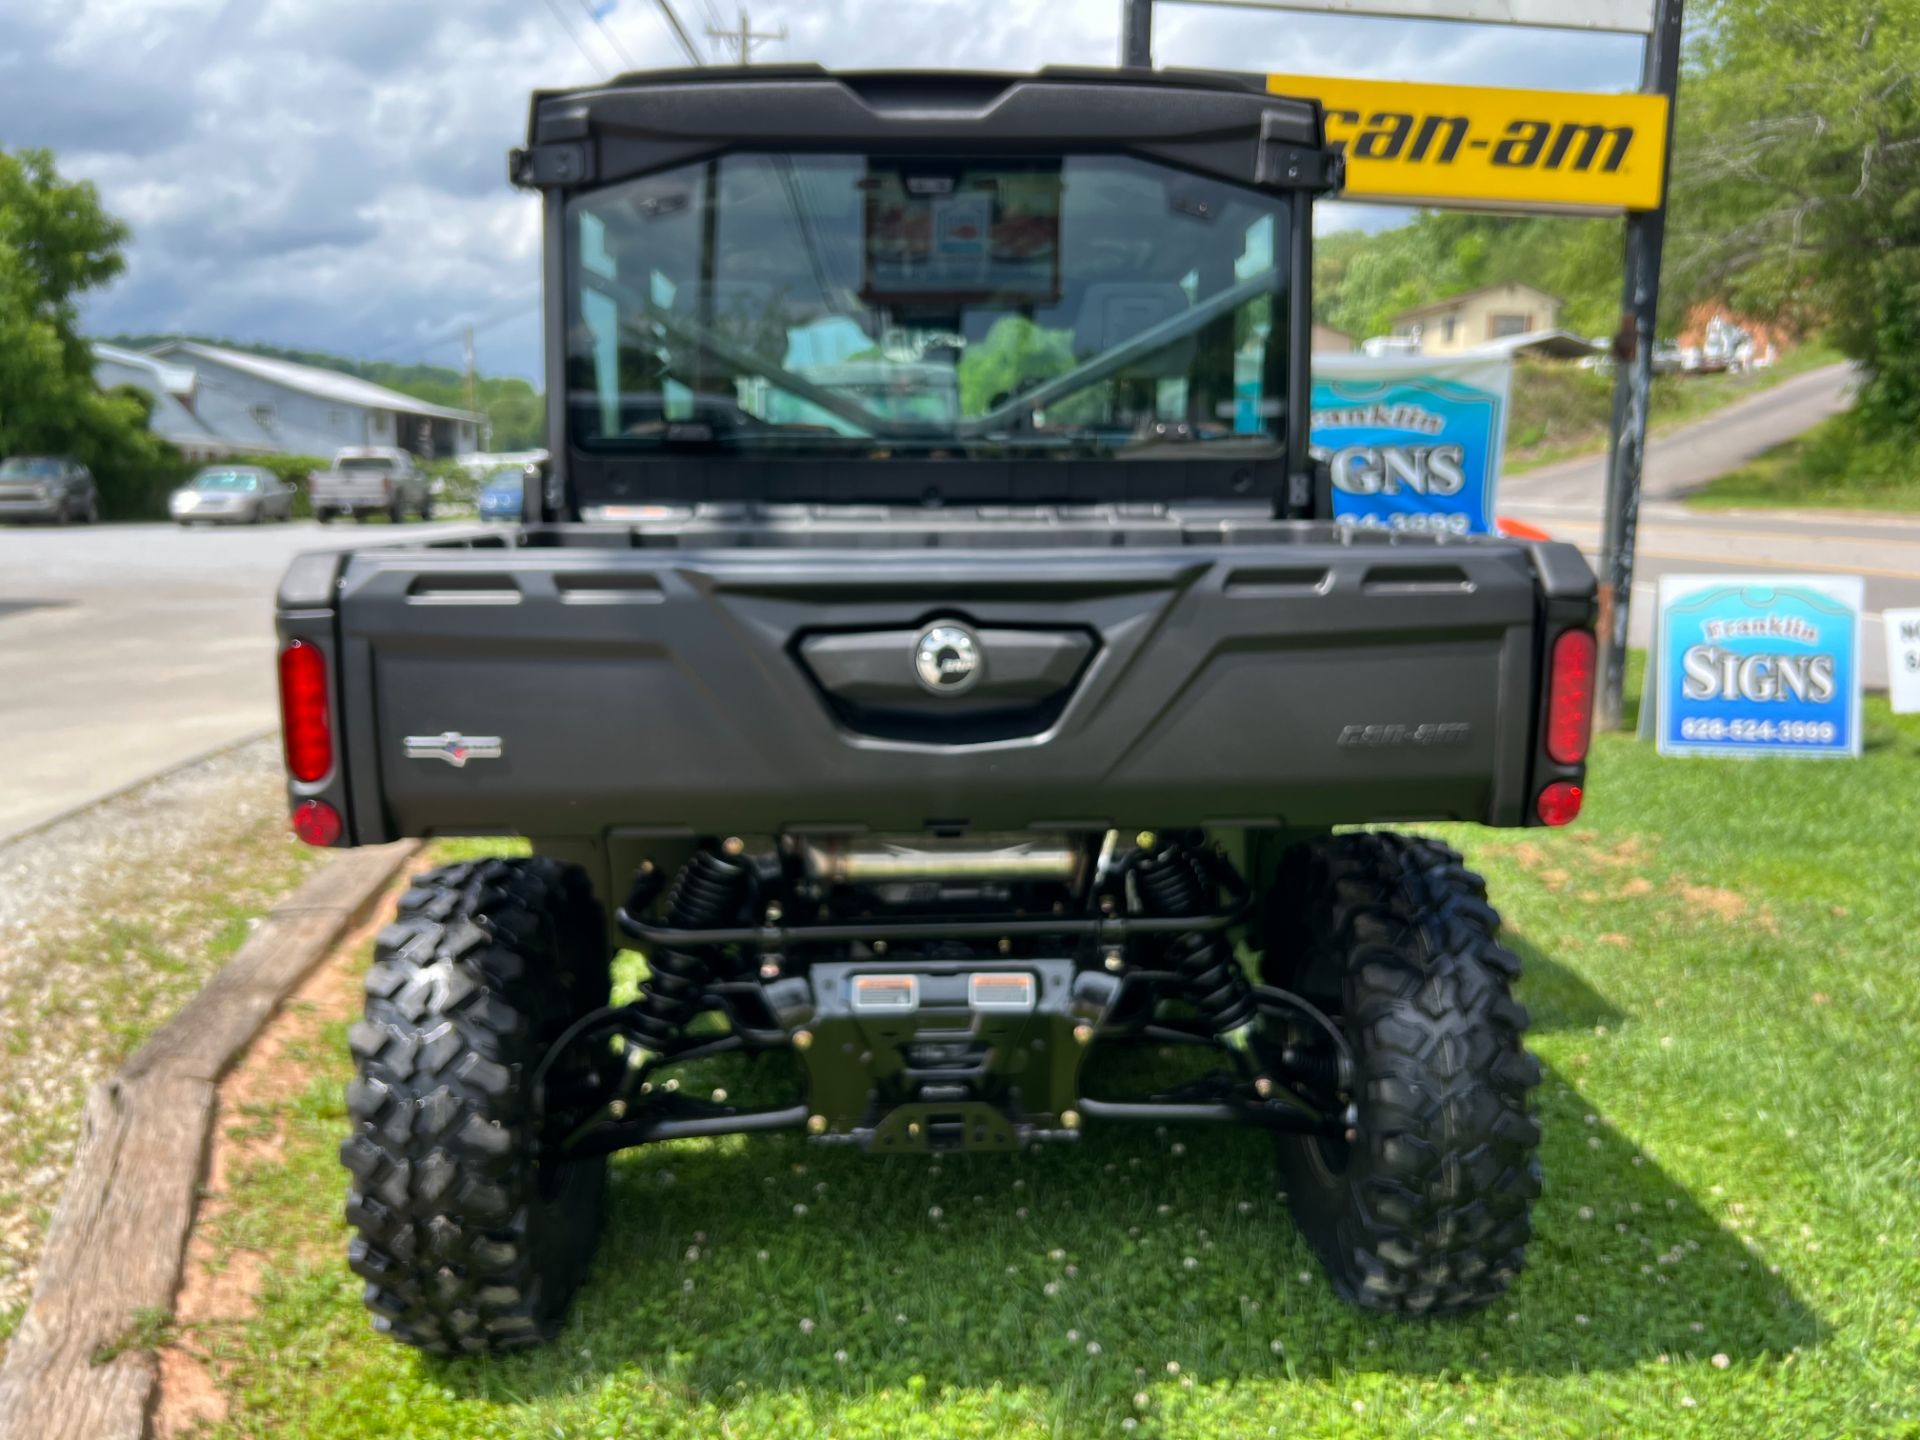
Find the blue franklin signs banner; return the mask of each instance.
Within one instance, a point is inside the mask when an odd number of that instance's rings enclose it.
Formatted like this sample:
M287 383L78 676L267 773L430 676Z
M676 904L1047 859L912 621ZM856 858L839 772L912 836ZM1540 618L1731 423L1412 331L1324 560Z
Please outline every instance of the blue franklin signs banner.
M1314 455L1331 467L1334 517L1343 523L1380 528L1483 534L1493 532L1495 496L1504 442L1511 361L1507 358L1419 356L1403 358L1320 356L1313 361L1311 443Z
M1655 708L1657 745L1662 754L1858 756L1861 744L1860 618L1865 584L1859 577L1714 575L1665 576L1659 581L1657 657L1646 688Z

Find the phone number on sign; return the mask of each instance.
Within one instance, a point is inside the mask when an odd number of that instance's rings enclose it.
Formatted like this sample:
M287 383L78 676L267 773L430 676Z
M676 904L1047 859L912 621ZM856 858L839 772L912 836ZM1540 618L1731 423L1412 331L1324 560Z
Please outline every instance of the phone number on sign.
M1777 722L1738 719L1732 720L1689 716L1680 722L1681 739L1694 740L1820 744L1833 744L1837 737L1837 726L1832 722L1808 721Z

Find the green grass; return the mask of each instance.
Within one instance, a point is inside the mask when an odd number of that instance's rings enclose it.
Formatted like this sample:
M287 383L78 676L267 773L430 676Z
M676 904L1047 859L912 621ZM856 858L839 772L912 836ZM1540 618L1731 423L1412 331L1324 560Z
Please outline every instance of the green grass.
M271 1248L275 1268L258 1317L197 1341L229 1364L230 1436L690 1437L1235 1436L1910 1436L1920 1432L1920 1117L1914 1106L1920 991L1912 981L1920 721L1868 701L1868 755L1858 763L1667 761L1622 735L1598 742L1588 816L1566 833L1447 830L1489 876L1526 963L1548 1176L1530 1268L1507 1301L1468 1321L1422 1323L1367 1317L1337 1302L1288 1221L1264 1144L1251 1133L1114 1129L1020 1158L870 1159L777 1137L655 1146L616 1161L614 1218L573 1321L555 1345L493 1362L428 1360L371 1335L341 1254L343 1026L306 1047L314 1082L283 1111L285 1153L239 1173L221 1243ZM742 1093L754 1073L713 1063L698 1079Z
M1558 362L1522 361L1515 366L1503 473L1516 474L1551 463L1605 450L1611 423L1613 376ZM1685 425L1802 374L1840 360L1839 354L1817 340L1795 348L1769 368L1744 374L1670 375L1654 378L1649 428L1655 435Z
M1909 444L1874 440L1858 416L1849 412L1829 418L1805 434L1763 453L1748 465L1722 475L1688 497L1688 503L1698 508L1836 508L1920 512L1920 459Z

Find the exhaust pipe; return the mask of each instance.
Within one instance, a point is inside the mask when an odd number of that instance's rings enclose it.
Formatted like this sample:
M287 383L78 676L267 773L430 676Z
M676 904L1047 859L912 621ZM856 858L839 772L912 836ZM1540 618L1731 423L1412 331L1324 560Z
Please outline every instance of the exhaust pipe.
M811 877L831 884L868 884L926 879L1030 881L1071 881L1079 874L1085 854L1079 842L1061 835L981 835L949 839L927 836L893 836L811 839L803 843L802 854Z

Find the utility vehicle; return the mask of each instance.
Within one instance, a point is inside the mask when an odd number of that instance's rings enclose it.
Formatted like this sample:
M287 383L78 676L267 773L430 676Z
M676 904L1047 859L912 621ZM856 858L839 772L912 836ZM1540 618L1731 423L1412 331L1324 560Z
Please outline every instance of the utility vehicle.
M884 1156L1082 1144L1127 1124L1226 1123L1271 1131L1298 1219L1339 1292L1360 1305L1425 1316L1483 1305L1520 1269L1538 1178L1525 1014L1483 885L1444 844L1360 825L1447 820L1510 827L1565 823L1579 809L1593 669L1594 578L1569 546L1339 528L1307 443L1312 203L1341 177L1317 107L1238 77L1176 72L864 73L765 67L647 74L538 97L511 178L544 197L550 460L529 470L519 524L299 558L279 593L283 714L295 830L320 846L451 835L525 835L532 857L457 864L417 878L376 945L349 1099L351 1259L381 1330L431 1351L483 1351L535 1342L558 1328L596 1246L612 1152L664 1140L779 1130ZM770 1105L691 1095L674 1067L726 1051L755 1053L787 1087ZM1200 1078L1102 1090L1088 1064L1146 1078L1162 1046L1194 1046ZM609 958L620 946L643 950L649 974L632 1003L609 1004Z

